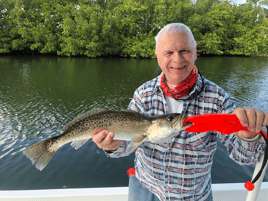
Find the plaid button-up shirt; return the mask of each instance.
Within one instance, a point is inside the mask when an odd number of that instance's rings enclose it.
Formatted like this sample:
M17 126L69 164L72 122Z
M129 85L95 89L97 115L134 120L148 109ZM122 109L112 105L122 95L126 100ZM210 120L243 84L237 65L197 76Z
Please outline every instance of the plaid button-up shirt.
M235 134L227 135L223 135L217 132L189 133L182 130L168 143L157 143L145 142L137 148L135 162L136 176L143 185L156 195L161 200L206 200L211 191L211 169L213 156L215 152L217 144L217 139L226 146L229 156L241 165L248 164L253 164L257 162L266 145L259 140L254 142L247 142L239 138ZM183 100L183 113L189 116L202 114L217 113L233 113L235 106L225 91L215 84L203 77L204 85L203 90L200 74L194 88L190 94L190 96L196 92L200 92L196 99ZM128 108L143 114L151 116L172 113L169 109L162 90L160 86L160 75L152 80L145 83L136 90ZM127 146L129 142L125 141L121 141L120 147L114 153L106 155L117 158L131 154L125 152Z

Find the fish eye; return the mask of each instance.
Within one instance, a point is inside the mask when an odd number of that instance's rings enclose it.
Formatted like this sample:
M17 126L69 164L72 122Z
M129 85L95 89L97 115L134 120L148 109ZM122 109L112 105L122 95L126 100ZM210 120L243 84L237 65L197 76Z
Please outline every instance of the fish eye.
M168 116L167 119L169 121L171 121L175 118L172 116Z

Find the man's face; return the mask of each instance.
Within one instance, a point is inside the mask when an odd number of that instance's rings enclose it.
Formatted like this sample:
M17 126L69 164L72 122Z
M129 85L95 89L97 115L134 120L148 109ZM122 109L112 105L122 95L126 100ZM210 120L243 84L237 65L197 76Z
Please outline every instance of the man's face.
M197 58L197 52L196 47L192 39L185 33L167 33L163 32L165 33L160 34L157 45L156 54L157 59L160 67L162 71L165 75L168 83L174 85L178 85L184 80L188 77L193 68L195 61Z

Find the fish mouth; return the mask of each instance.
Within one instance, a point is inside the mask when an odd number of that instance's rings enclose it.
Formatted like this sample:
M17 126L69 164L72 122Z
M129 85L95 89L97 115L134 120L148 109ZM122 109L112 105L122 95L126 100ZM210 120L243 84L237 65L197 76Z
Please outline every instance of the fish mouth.
M193 124L189 122L190 123L188 123L184 126L180 129L183 129L184 130L192 126Z
M181 129L181 128L183 124L183 122L186 117L180 118L181 117L177 118L171 125L171 128L174 129L179 129L177 130Z
M171 127L172 129L183 130L192 126L192 122L191 124L190 122L183 126L184 120L185 120L187 116L188 115L184 116L181 118L176 119L171 125Z

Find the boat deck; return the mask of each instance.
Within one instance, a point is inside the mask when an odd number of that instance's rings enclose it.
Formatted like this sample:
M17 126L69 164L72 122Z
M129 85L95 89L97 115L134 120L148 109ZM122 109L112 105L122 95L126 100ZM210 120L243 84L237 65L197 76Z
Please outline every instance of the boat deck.
M128 187L117 187L113 188L89 188L67 189L39 190L24 190L18 191L14 190L8 191L0 191L0 200L3 201L65 201L74 201L72 200L81 201L127 201L128 191ZM247 190L243 188L244 184L242 183L237 183L233 184L212 184L213 196L215 201L245 201L247 196ZM257 201L268 201L268 182L263 182L259 193Z

